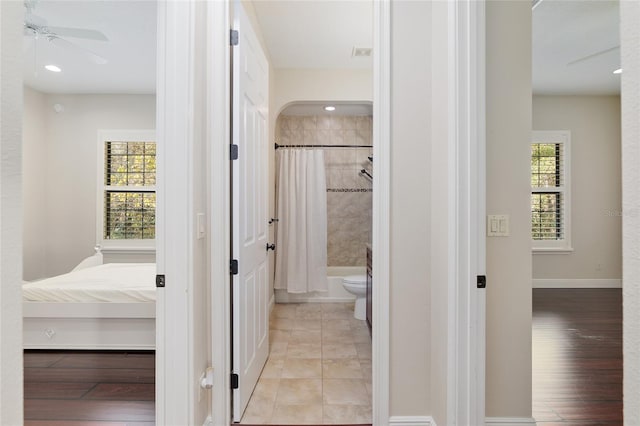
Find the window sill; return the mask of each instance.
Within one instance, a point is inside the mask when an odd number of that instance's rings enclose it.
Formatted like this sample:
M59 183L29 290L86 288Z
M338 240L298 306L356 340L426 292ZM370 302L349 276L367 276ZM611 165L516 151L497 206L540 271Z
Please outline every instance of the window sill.
M532 248L532 254L536 255L537 254L570 254L575 250L571 247L565 248L537 247L533 247L535 248Z
M103 242L100 246L100 252L108 254L155 254L156 250L155 245L155 240L150 244L128 244L107 242Z

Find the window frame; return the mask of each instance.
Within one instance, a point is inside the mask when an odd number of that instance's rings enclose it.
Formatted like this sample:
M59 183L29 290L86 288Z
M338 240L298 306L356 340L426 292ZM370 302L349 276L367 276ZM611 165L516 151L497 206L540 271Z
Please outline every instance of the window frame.
M98 130L97 158L97 183L96 226L96 241L103 251L125 253L129 252L142 253L155 253L156 239L104 239L105 207L104 203L105 199L104 194L107 187L105 184L105 146L106 142L155 142L157 147L156 133L155 130L140 129L133 129L129 130ZM144 187L146 192L155 192L157 197L157 185ZM157 204L156 206L156 218L157 216ZM140 190L141 186L136 189Z
M530 186L530 205L531 203L531 196L536 193L560 193L563 200L563 216L562 221L564 238L560 240L534 240L531 234L532 248L532 253L550 253L567 254L573 251L571 233L571 203L571 132L567 130L554 130L552 131L533 131L530 144L530 148L533 144L561 144L563 167L561 172L562 174L560 181L563 185L556 187L536 187ZM529 169L530 181L531 179L531 155L530 153ZM530 230L533 223L531 216L530 221Z

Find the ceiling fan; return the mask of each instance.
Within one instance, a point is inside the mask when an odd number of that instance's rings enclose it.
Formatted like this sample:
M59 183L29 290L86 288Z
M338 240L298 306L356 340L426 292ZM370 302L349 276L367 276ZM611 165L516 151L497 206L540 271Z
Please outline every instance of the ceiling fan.
M49 42L65 50L75 52L96 64L105 64L109 61L105 58L66 39L67 37L100 41L108 41L108 38L101 32L96 30L81 28L61 27L49 26L44 18L38 16L33 13L35 7L39 0L24 0L25 10L24 34L28 36L33 36L36 43L40 38L44 38Z
M568 66L580 63L597 57L617 50L620 48L620 44L603 50L598 51L576 59L566 64L568 65Z

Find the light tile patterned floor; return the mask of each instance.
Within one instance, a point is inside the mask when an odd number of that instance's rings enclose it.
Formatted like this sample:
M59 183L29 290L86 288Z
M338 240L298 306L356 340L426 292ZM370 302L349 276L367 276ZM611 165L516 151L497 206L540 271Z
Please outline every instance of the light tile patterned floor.
M366 322L353 318L353 303L310 303L306 304L276 304L271 315L270 326L270 355L242 419L242 424L359 424L372 422L371 397L371 340Z

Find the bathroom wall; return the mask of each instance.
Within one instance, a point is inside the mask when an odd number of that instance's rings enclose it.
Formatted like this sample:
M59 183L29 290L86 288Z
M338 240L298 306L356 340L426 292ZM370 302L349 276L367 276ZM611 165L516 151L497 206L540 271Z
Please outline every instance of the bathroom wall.
M372 150L365 148L324 148L327 186L327 266L366 266L366 244L371 242L372 216L372 202L371 181L359 173L363 167L371 171L371 165L367 157L372 155ZM340 145L372 145L372 116L345 116L323 115L306 116L292 115L282 115L277 119L276 134L276 142L280 144L308 145L315 144Z

